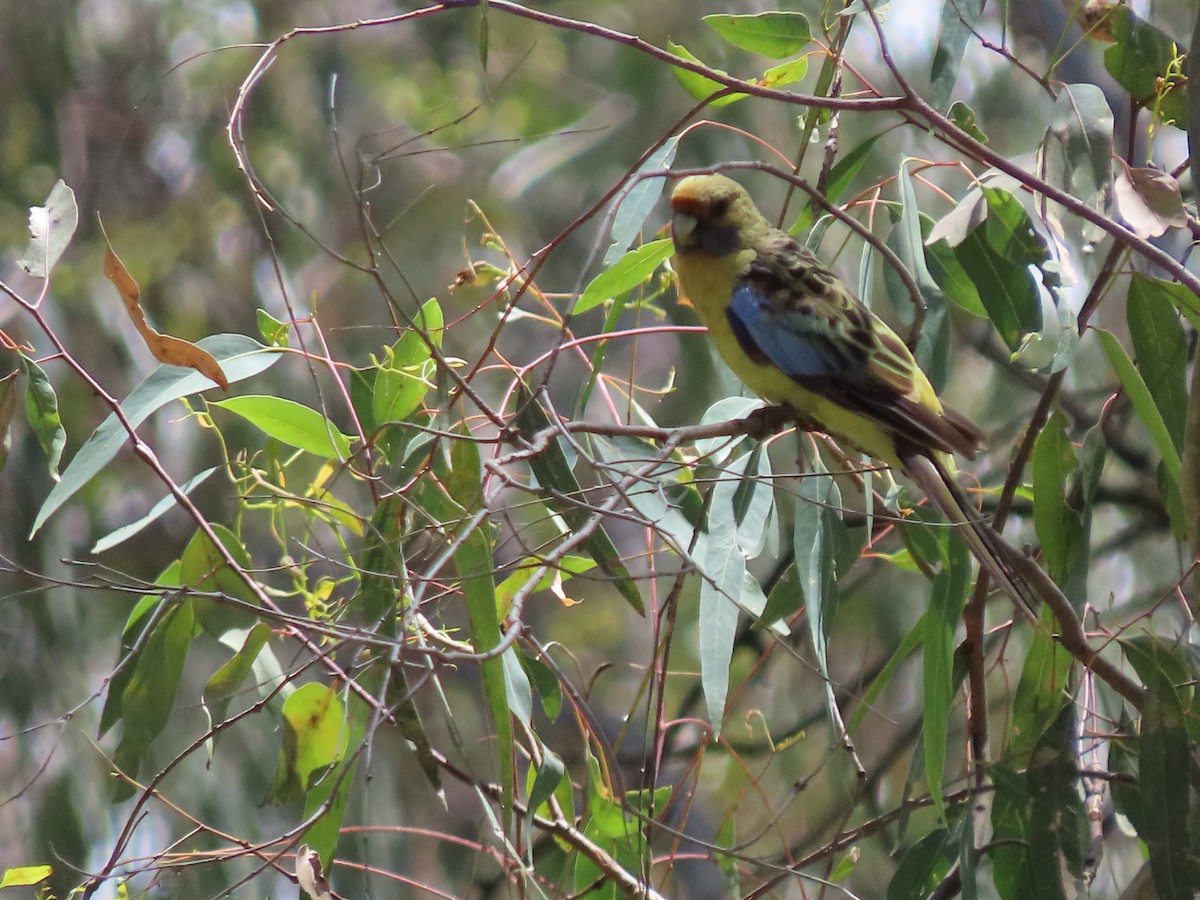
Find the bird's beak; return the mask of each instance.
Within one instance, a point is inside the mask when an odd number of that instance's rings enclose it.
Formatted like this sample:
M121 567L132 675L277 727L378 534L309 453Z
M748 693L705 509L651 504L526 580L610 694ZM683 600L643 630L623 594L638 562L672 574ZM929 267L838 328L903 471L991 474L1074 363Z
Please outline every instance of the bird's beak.
M695 245L695 230L699 221L695 216L682 212L676 212L672 219L672 231L674 242L677 247L690 247Z

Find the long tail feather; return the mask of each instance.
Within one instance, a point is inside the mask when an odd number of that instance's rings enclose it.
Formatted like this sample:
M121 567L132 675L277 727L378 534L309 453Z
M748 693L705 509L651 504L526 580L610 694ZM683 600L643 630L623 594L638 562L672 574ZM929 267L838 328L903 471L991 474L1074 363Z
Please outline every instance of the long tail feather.
M1000 589L1010 596L1023 614L1036 624L1039 620L1037 612L1040 596L1010 561L1017 551L1008 544L987 521L980 519L965 493L940 461L923 454L912 453L901 457L904 468L931 501L935 503L952 524L963 526L959 531L972 553Z

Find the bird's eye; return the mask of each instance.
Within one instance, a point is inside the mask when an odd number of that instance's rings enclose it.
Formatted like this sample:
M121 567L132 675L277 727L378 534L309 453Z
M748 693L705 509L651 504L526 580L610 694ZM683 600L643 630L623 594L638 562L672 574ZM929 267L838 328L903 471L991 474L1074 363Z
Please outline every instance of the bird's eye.
M710 208L710 213L713 218L722 218L728 211L731 200L727 197L720 197L713 201Z

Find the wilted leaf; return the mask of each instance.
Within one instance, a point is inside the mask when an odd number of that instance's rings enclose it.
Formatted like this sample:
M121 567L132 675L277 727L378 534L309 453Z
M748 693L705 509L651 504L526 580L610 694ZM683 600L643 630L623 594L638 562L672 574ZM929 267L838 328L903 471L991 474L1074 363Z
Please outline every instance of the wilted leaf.
M1114 191L1117 210L1124 221L1139 237L1146 238L1158 237L1171 228L1179 228L1186 225L1187 219L1177 179L1167 173L1151 167L1128 167L1122 162L1114 183Z
M140 302L140 288L112 248L105 234L106 251L103 267L103 274L111 280L121 296L131 320L155 359L166 364L193 368L216 383L224 390L228 390L228 381L221 367L210 353L190 342L157 332L147 324Z

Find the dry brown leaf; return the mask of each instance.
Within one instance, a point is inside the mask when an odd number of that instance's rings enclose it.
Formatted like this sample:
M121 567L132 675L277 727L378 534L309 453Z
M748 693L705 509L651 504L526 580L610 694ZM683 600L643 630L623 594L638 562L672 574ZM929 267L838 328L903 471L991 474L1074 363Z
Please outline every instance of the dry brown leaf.
M103 274L112 281L123 301L131 320L155 359L166 364L193 368L217 384L224 390L228 390L228 381L219 364L211 354L188 341L160 333L148 325L140 303L140 289L138 284L115 253L105 234L106 251L103 266Z

